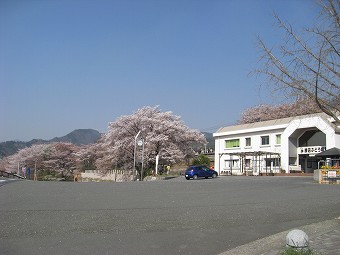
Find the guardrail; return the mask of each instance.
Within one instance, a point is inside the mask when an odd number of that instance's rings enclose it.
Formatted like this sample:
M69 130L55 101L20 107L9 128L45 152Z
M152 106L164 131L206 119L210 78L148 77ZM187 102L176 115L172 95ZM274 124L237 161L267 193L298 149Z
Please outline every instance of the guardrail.
M0 177L12 178L25 179L25 178L17 174L13 173L0 170Z

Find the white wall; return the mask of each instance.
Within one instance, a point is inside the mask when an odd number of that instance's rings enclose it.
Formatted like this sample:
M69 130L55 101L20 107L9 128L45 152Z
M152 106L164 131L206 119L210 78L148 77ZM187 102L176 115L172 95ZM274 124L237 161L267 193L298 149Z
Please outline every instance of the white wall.
M224 155L220 157L218 153L229 153L246 152L250 152L259 151L277 153L281 153L281 145L276 144L276 134L282 134L284 129L273 129L275 130L252 132L245 132L241 134L237 135L228 135L226 134L220 137L216 137L217 133L215 136L215 170L219 173L222 171L226 160L230 159L230 155ZM225 148L225 141L231 139L240 139L240 148ZM261 141L261 136L266 136L269 135L269 145L261 145L262 139ZM246 138L251 137L251 146L246 148ZM233 156L233 159L238 159L238 156ZM282 136L281 141L282 143Z

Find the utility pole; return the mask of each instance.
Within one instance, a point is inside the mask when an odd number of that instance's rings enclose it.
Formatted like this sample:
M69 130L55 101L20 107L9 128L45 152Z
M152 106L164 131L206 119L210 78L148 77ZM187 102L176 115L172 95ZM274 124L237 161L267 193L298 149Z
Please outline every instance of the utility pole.
M141 172L140 181L143 181L143 175L144 159L144 145L145 143L143 137L142 139L138 141L138 145L141 146L142 146L142 157Z
M136 163L136 151L137 143L137 139L141 132L140 130L135 137L134 142L134 155L133 170L133 181L135 181L136 169L136 165L135 167Z

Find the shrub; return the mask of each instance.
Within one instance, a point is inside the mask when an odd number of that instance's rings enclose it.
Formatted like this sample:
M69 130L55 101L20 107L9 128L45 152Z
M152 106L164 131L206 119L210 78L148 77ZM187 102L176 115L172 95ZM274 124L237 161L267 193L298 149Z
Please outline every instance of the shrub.
M279 254L282 255L321 255L323 254L314 251L308 248L309 249L297 249L290 247L286 249Z
M210 160L208 156L201 154L200 155L193 159L192 161L192 165L204 165L209 166L210 164Z

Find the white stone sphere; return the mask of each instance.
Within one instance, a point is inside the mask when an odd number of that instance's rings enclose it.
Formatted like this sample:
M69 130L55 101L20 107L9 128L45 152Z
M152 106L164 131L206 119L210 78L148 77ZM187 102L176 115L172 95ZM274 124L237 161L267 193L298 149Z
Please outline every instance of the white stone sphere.
M296 229L294 229L287 234L286 239L286 245L291 247L298 248L305 248L309 246L309 240L308 236L304 231Z

